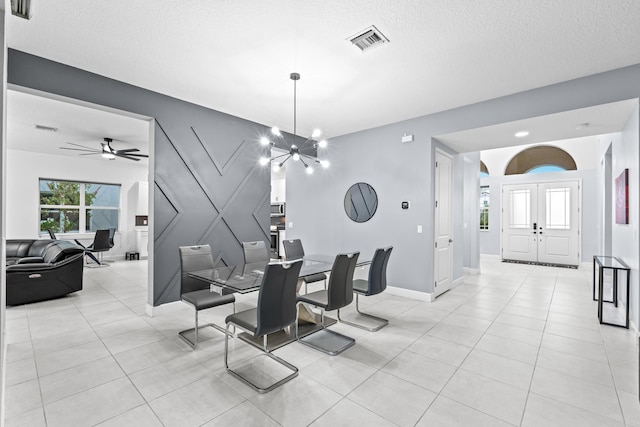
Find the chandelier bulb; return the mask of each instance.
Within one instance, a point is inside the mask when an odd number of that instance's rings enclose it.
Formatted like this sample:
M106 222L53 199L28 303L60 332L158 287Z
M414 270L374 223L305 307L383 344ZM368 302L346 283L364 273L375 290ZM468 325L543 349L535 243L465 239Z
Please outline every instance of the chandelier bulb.
M328 143L326 139L324 139L318 142L318 146L321 148L326 148L328 144Z
M269 159L265 157L261 157L259 161L260 165L264 165L263 166L268 164L270 160L271 159Z
M275 135L278 136L282 136L282 135L278 127L276 126L275 126L271 128L271 132Z
M316 138L320 136L322 133L323 132L319 129L314 129L314 130L311 136L313 137L311 138Z
M326 167L327 169L330 165L329 161L325 160L322 160L318 163L320 163L322 167L326 169Z
M300 159L300 155L298 153L294 153L292 156L292 158L294 161L298 161Z
M261 137L260 141L261 145L266 146L270 144L270 143L269 139L263 136L264 137Z
M306 173L310 175L314 173L313 168L308 165L305 166Z

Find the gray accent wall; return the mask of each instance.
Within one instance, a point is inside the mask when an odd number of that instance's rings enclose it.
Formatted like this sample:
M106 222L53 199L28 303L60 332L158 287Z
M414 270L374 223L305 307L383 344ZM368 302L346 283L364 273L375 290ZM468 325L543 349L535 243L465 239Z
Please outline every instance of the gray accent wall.
M287 238L302 238L306 252L332 252L346 250L360 250L364 256L370 256L376 247L394 245L394 251L388 265L388 282L390 286L427 293L433 292L433 269L434 249L433 226L434 181L433 154L439 135L572 110L612 102L640 97L640 64L519 93L330 139L328 158L332 164L331 169L307 177L301 169L290 166L287 170L287 221L293 223L293 228L287 228ZM373 219L361 225L348 220L341 206L346 189L358 181L368 182L376 189L379 198L378 211ZM460 231L454 228L454 279L462 275L464 258L455 241L465 244ZM462 206L461 201L464 188L454 188L454 206ZM462 185L461 168L454 169L454 185ZM414 134L414 142L401 143L403 134ZM412 202L409 210L402 211L399 204L404 200ZM417 233L417 225L422 225L423 233ZM478 261L469 259L469 266ZM461 163L455 162L454 168ZM631 273L637 275L637 269Z
M121 110L148 117L152 126L150 191L153 209L150 221L153 234L153 246L150 250L151 275L154 284L149 290L149 303L155 306L179 299L179 283L180 269L178 246L209 243L219 262L230 264L242 263L243 257L241 241L269 240L270 169L259 166L257 160L265 151L256 141L269 130L265 126L78 69L14 50L9 50L8 63L8 80L11 84Z

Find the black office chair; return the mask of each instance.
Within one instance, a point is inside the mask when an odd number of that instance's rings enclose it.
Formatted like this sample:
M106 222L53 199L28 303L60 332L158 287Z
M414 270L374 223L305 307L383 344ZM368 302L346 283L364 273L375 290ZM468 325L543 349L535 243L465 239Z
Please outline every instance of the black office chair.
M268 250L264 241L255 241L253 242L242 242L242 245L244 254L245 264L248 264L260 262L269 262L270 259Z
M373 332L378 331L389 323L387 319L364 313L359 310L358 296L361 294L365 296L369 296L378 294L384 291L387 285L386 276L387 266L393 247L378 248L375 253L370 267L368 280L357 279L353 281L353 288L356 298L356 309L357 313L367 318L373 319L379 325L370 327L341 319L339 308L337 315L339 321L343 323Z
M110 248L113 248L114 244L114 238L116 230L116 228L109 228L109 242Z
M189 276L190 272L201 270L214 268L215 267L210 245L200 245L196 246L189 246L179 247L181 271L181 301L194 307L195 315L195 327L181 331L178 334L184 341L194 349L196 349L198 342L198 330L210 326L226 334L225 329L212 323L198 326L198 313L202 310L220 306L229 303L233 303L233 311L235 314L235 298L233 294L229 293L218 294L210 290L210 284L201 280ZM195 337L193 341L187 338L186 334L192 331L194 331Z
M321 329L303 338L298 338L298 328L296 322L296 338L301 343L333 356L342 352L355 344L355 339L327 329L324 324L324 312L338 309L346 306L353 301L353 276L359 254L359 251L351 254L340 254L336 256L329 279L328 289L314 292L304 295L299 295L297 299L298 303L307 303L320 308L321 312L320 320L321 324Z
M105 267L109 266L103 261L103 253L110 250L111 247L109 243L109 229L96 230L93 243L85 248L85 254L95 261L98 266ZM94 256L97 252L98 257Z
M268 348L268 335L282 330L296 322L297 307L296 302L296 286L299 273L303 262L299 260L291 263L279 264L269 264L265 270L259 291L257 307L227 316L226 321L225 352L225 366L228 372L260 393L264 393L272 390L297 376L298 369L286 361L272 354ZM291 374L265 387L261 387L245 376L231 369L228 362L228 348L229 328L232 324L237 327L256 337L263 337L263 351L270 358L291 370Z
M296 239L292 240L285 240L282 242L283 244L285 255L285 259L289 261L297 259L302 259L305 255L303 247L300 239ZM308 289L307 284L322 281L324 282L324 287L326 290L326 282L327 276L323 273L315 274L303 277L302 279L305 285L305 293L308 293Z

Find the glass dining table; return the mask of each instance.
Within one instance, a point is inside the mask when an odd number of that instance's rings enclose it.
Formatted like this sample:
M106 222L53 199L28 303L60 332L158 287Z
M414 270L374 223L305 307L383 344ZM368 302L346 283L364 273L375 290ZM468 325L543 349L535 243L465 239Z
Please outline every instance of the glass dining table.
M242 294L258 291L262 282L262 278L268 262L253 263L221 267L196 271L189 273L191 277L210 283L211 292L221 293L223 289ZM304 277L316 274L331 272L335 256L318 254L304 256L296 291L299 293ZM298 332L301 338L320 329L320 315L314 312L308 307L300 304L298 318ZM292 327L287 330L268 335L268 347L270 351L274 350L295 340L295 331ZM262 338L257 338L243 332L237 335L242 339L255 346L262 349ZM324 321L325 327L336 323L335 319L325 316ZM370 264L370 260L359 260L356 266L360 267Z

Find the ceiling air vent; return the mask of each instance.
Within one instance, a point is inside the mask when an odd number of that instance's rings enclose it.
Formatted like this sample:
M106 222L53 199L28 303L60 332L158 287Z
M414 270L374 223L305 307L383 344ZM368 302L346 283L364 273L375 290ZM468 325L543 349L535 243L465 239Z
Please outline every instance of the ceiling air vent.
M389 41L374 25L360 32L356 35L349 38L348 39L351 43L358 47L362 52L380 44L388 43Z
M11 10L13 15L29 20L31 16L30 17L31 8L30 6L31 0L11 0Z
M35 124L35 128L39 130L53 132L57 132L58 129L57 128L43 125Z

